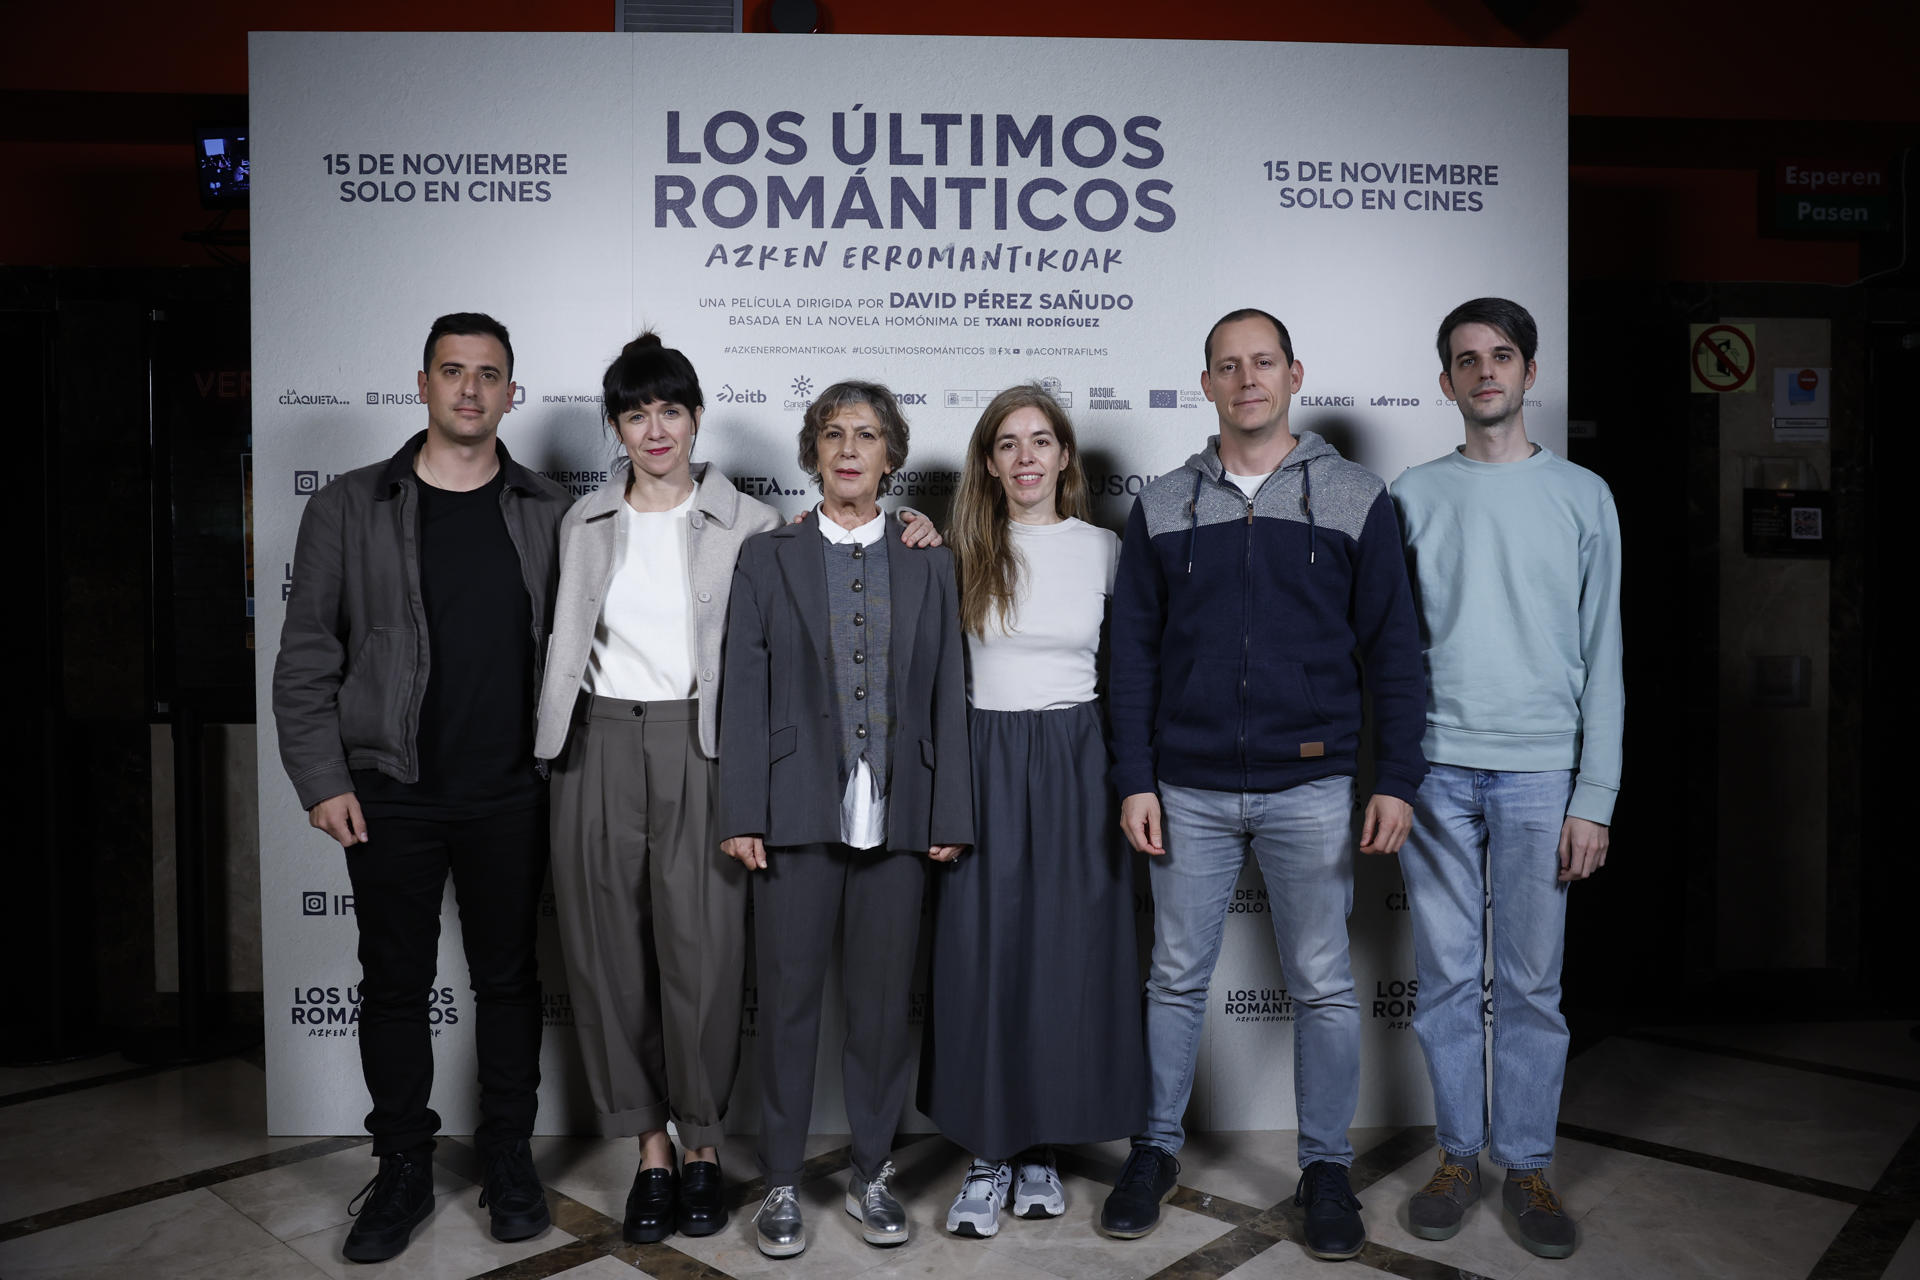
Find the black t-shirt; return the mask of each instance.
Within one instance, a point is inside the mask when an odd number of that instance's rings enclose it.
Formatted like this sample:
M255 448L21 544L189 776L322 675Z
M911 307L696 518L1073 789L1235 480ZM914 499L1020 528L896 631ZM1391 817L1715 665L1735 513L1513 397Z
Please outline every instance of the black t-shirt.
M430 665L416 740L419 762L419 781L408 786L370 769L354 772L356 791L365 810L401 816L446 819L486 817L538 804L544 793L533 762L533 648L530 601L518 555L507 530L501 506L505 475L497 474L489 483L469 492L446 491L418 481L418 528L421 584L430 644Z

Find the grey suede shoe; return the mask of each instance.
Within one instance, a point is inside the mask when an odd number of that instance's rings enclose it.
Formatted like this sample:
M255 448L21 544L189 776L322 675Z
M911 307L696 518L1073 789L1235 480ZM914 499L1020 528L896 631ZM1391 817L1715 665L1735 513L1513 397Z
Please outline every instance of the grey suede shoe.
M1411 1197L1409 1203L1410 1229L1415 1236L1429 1240L1444 1240L1453 1237L1460 1229L1466 1209L1481 1197L1482 1185L1476 1157L1458 1158L1442 1150L1439 1167L1425 1186Z
M1515 1216L1522 1246L1538 1257L1554 1259L1568 1257L1575 1251L1576 1230L1558 1195L1549 1184L1544 1169L1510 1171L1503 1188L1503 1200L1506 1210Z
M807 1236L793 1185L775 1186L768 1192L754 1218L757 1246L763 1255L777 1258L797 1255L807 1247Z
M846 1212L862 1222L862 1236L867 1243L882 1247L892 1247L906 1243L909 1237L909 1226L904 1208L891 1193L889 1183L895 1172L893 1163L886 1160L870 1181L862 1178L857 1171L851 1173L845 1203Z

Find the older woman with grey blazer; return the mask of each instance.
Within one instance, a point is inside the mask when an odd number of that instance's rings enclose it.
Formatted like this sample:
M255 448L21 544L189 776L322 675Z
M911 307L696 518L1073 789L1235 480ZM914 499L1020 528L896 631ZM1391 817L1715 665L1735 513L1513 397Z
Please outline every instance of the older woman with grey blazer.
M878 493L907 456L908 428L893 395L875 383L843 382L827 388L807 410L800 434L800 462L822 488L822 503L806 520L751 538L740 554L729 610L722 731L721 832L727 854L753 869L762 1109L759 1149L768 1192L756 1216L756 1245L769 1257L793 1256L808 1244L796 1193L809 1125L824 980L838 929L847 1032L842 1061L853 1165L845 1204L869 1244L892 1247L908 1240L908 1221L891 1188L891 1147L910 1076L909 989L928 861L954 859L974 837L963 653L950 551L900 547L901 523L878 508Z
M747 537L780 526L774 509L739 493L715 465L690 462L704 398L691 362L648 332L628 345L603 375L604 411L625 452L608 485L574 503L560 528L560 586L537 723L535 755L552 763L552 868L562 942L587 1081L603 1136L639 1138L640 1166L626 1206L625 1239L656 1242L675 1229L692 1236L714 1234L727 1222L716 1150L737 1068L747 892L745 870L721 854L716 826L716 756L722 639L736 554ZM665 1125L673 1118L687 1162L677 1169Z

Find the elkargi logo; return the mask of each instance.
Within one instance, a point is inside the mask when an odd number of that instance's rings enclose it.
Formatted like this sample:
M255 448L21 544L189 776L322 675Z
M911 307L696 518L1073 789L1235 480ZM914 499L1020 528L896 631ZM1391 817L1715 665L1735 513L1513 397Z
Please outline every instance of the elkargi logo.
M1148 408L1153 409L1191 409L1206 403L1204 395L1197 391L1168 388L1148 390Z
M1293 1021L1294 1011L1290 995L1286 987L1230 989L1225 992L1221 1012L1241 1023L1276 1023Z
M289 1008L291 1025L306 1027L308 1037L325 1038L356 1036L361 1010L361 999L357 985L345 986L295 985ZM429 989L427 1019L434 1035L440 1034L440 1028L459 1023L459 1011L451 985Z
M1118 397L1114 387L1089 387L1087 409L1092 410L1131 410L1131 399Z
M1350 408L1355 407L1356 398L1352 395L1302 395L1295 398L1295 406L1313 408L1331 408L1335 407Z
M331 915L350 915L355 913L355 895L314 891L301 891L301 912L304 917L323 917Z
M765 403L768 398L766 392L755 389L735 389L729 384L724 384L714 396L715 403Z
M350 402L346 399L327 394L304 393L289 389L281 394L277 399L277 403L284 406L305 406L346 404Z

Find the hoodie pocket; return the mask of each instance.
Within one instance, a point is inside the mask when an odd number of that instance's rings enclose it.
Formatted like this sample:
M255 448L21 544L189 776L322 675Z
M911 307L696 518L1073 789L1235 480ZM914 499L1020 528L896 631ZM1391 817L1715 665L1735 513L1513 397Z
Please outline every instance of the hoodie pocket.
M1266 761L1292 761L1327 752L1331 728L1309 670L1301 663L1255 657L1250 668L1248 707L1248 753L1252 759Z
M1175 693L1170 683L1163 697L1154 745L1160 754L1191 760L1226 759L1237 754L1237 734L1240 721L1239 664L1235 660L1197 658Z

